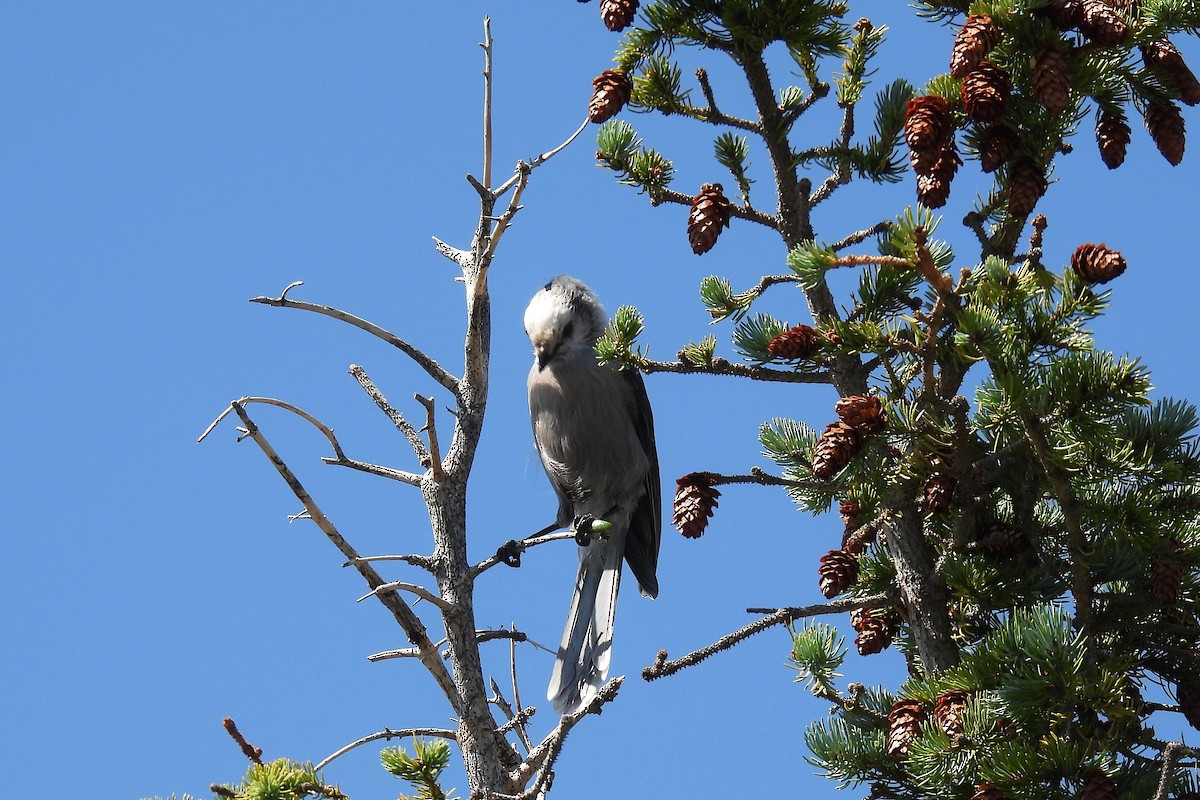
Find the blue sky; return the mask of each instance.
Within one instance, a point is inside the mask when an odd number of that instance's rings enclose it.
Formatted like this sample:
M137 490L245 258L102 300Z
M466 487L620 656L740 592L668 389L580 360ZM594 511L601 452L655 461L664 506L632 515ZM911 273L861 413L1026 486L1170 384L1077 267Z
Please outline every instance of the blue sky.
M396 331L452 368L461 363L461 290L429 237L465 246L477 217L476 197L462 176L480 171L481 18L490 13L496 42L496 174L557 144L581 122L593 75L608 67L616 37L600 26L594 3L24 3L0 8L0 277L2 361L0 487L5 509L0 666L5 795L114 798L192 792L241 776L245 761L219 725L229 715L267 756L318 760L348 742L382 728L452 724L417 664L365 658L405 642L378 603L354 604L363 586L312 524L286 520L299 506L263 457L227 424L201 446L194 439L233 397L250 394L288 399L335 427L350 456L413 470L412 453L345 371L360 363L398 406L415 417L412 392L436 393L422 374L381 343L327 320L245 302L303 279L293 296L344 308ZM574 731L558 768L555 793L569 797L771 795L781 790L832 791L803 761L803 726L827 709L790 682L783 631L768 633L679 676L647 685L639 675L660 647L678 656L750 621L744 608L816 602L816 558L838 543L839 521L799 514L778 491L729 487L707 536L691 542L665 530L658 601L623 594L613 665L629 677L618 702ZM664 358L711 330L695 289L703 275L726 274L740 288L783 270L783 249L766 231L737 220L707 256L689 252L683 207L653 208L594 164L592 130L536 173L492 271L495 323L492 400L469 503L473 557L550 522L556 504L531 446L523 386L530 354L519 320L528 297L553 274L569 272L589 282L610 308L634 303L647 315L650 354ZM1172 170L1138 127L1124 168L1106 171L1085 133L1039 209L1049 215L1047 262L1062 265L1078 243L1105 240L1131 264L1098 331L1103 346L1144 357L1160 395L1198 397L1193 350L1196 153ZM764 463L754 436L762 420L787 415L819 426L832 419L832 389L758 386L714 377L649 377L667 497L677 476L701 468L733 473ZM285 413L259 408L255 418L346 536L363 553L427 551L427 522L416 490L321 464L322 437ZM575 553L568 545L529 553L521 570L494 570L479 582L479 623L517 626L543 642L557 641L573 577ZM875 87L903 73L916 83L945 68L951 34L917 22L901 3L854 8L897 32L880 62ZM676 119L626 118L677 162L681 192L728 178L710 158L712 132ZM820 236L830 241L894 215L913 198L912 177L896 187L849 186L816 212ZM407 789L377 767L378 747L363 747L325 773L357 800ZM971 248L957 221L970 206L973 164L963 168L940 232L960 245L960 265L971 265ZM550 657L527 646L517 654L524 702L541 705ZM854 679L894 681L900 658L892 652L845 666ZM708 61L723 109L745 111L736 81ZM793 323L807 319L800 296L780 289L768 308ZM811 142L831 139L833 114L814 111ZM507 646L488 651L490 671L507 687ZM1200 68L1198 48L1183 42L1184 54ZM761 205L771 180L757 172ZM534 733L550 728L547 706Z

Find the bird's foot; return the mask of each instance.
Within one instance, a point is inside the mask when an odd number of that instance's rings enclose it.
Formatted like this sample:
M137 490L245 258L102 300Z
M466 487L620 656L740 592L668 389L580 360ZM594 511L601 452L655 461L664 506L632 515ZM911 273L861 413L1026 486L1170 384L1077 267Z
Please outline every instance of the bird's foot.
M575 540L579 546L589 546L593 537L593 532L592 528L595 518L589 514L586 514L575 517L573 524L575 532Z

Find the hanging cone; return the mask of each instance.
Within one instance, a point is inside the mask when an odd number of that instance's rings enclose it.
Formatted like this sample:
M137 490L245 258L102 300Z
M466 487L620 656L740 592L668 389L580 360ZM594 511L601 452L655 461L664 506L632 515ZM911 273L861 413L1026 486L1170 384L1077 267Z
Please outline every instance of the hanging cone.
M860 505L856 500L849 499L840 502L839 507L839 513L840 517L847 529L856 528L859 526Z
M1103 243L1099 245L1088 243L1079 246L1071 256L1071 268L1081 279L1090 284L1101 284L1109 282L1123 273L1128 266L1120 252L1108 248Z
M1080 794L1080 800L1118 800L1118 793L1110 777L1098 768L1090 774L1084 784Z
M1079 20L1077 24L1080 31L1093 42L1100 45L1117 45L1124 41L1128 33L1128 25L1120 15L1102 0L1082 0Z
M621 31L631 23L639 7L639 0L601 0L600 7L601 18L606 26L610 31L617 32Z
M677 487L673 505L673 523L683 536L690 538L699 538L703 533L714 510L718 506L717 499L721 494L699 473L690 473L677 480Z
M1016 134L1008 127L1002 124L997 124L989 128L984 134L980 141L979 148L979 158L982 170L988 173L995 171L1006 163L1017 147L1018 141Z
M1149 105L1144 114L1146 127L1160 152L1172 166L1180 164L1184 154L1186 133L1184 120L1177 106L1170 102Z
M632 84L625 74L617 70L605 70L593 80L593 94L589 103L588 116L592 123L603 123L617 114L629 100L632 92Z
M800 324L774 336L770 341L767 348L771 355L784 360L807 359L815 352L819 345L819 341L815 329L805 324Z
M1200 683L1194 678L1178 682L1176 689L1176 698L1183 716L1193 728L1200 730Z
M1001 40L1001 31L988 14L968 15L954 41L950 62L950 73L957 78L962 78L974 69L979 63Z
M698 255L708 252L715 244L722 229L730 224L732 203L723 195L723 188L720 183L703 185L699 194L693 198L688 220L688 236L693 252Z
M878 397L867 395L857 395L842 398L836 402L834 409L839 418L844 422L857 430L865 436L877 432L887 424L887 416Z
M1151 592L1157 601L1163 605L1171 605L1178 599L1182 584L1183 570L1177 560L1161 554L1155 561L1152 570Z
M976 547L991 555L1006 558L1012 558L1026 550L1030 547L1031 541L1025 532L999 522L991 522L982 526L977 533Z
M833 550L821 557L818 569L818 585L821 592L826 598L832 598L841 593L856 581L858 574L858 561L854 555L843 550Z
M963 716L966 710L969 693L964 690L949 690L936 697L933 715L934 719L944 732L953 737L961 736L963 732Z
M961 92L962 101L967 114L971 119L981 122L992 122L1000 119L1003 115L1011 88L1010 79L1004 70L989 61L984 60L971 72L963 78Z
M906 113L904 127L906 141L911 149L918 150L940 147L952 134L953 128L949 104L944 98L933 95L927 95L910 99L906 105Z
M978 785L970 800L1008 800L1008 797L999 788L996 784L989 782L985 782Z
M1115 169L1123 163L1131 136L1130 128L1123 114L1102 108L1099 112L1097 120L1096 137L1102 159L1109 169Z
M843 469L857 454L861 445L861 437L853 427L839 421L828 424L814 447L811 465L813 476L820 480L828 480Z
M1040 50L1035 57L1032 80L1032 94L1051 116L1057 116L1066 111L1070 102L1070 66L1066 57L1055 45L1048 45Z
M920 725L926 718L926 714L919 701L906 698L902 698L894 702L888 716L887 752L892 758L901 759L907 755L910 745L920 734Z
M1200 102L1200 83L1185 62L1178 50L1168 40L1159 40L1140 48L1144 61L1147 65L1165 71L1179 92L1181 102L1192 107Z
M1043 170L1031 162L1025 162L1017 165L1010 174L1007 190L1008 210L1012 216L1024 216L1032 213L1037 203L1045 192L1048 185Z
M936 514L943 513L949 509L956 482L953 477L944 473L936 473L927 477L922 481L921 486L924 507L930 512Z
M850 623L856 631L855 645L859 654L863 656L876 654L887 648L892 642L894 634L894 623L890 610L878 607L865 609L855 609L850 612Z
M962 162L954 148L952 141L936 152L937 158L928 164L917 158L918 154L930 151L910 151L910 157L917 175L917 196L919 201L928 208L940 208L945 204L950 193L953 178L959 166Z

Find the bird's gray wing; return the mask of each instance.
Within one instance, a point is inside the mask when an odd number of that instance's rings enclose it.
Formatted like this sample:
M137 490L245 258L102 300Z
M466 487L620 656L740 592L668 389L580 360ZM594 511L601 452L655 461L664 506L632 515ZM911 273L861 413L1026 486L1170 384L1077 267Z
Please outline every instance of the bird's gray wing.
M633 423L649 465L645 479L643 492L633 512L625 547L625 557L644 594L652 598L658 595L657 565L661 536L661 497L660 478L652 412L641 373L632 367L620 370L629 387L633 401Z

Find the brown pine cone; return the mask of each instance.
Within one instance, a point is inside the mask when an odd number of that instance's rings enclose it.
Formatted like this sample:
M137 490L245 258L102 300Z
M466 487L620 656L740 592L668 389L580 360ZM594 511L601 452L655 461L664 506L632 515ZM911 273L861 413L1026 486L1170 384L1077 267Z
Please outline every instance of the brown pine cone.
M1101 109L1098 115L1096 131L1096 137L1102 159L1109 169L1114 169L1120 166L1124 161L1131 136L1130 128L1123 114L1105 109Z
M1040 50L1035 57L1032 80L1032 94L1051 116L1057 116L1065 112L1070 103L1070 65L1065 55L1054 45L1048 45Z
M988 173L995 171L1008 161L1018 144L1017 136L1010 128L1002 124L992 126L984 133L979 145L979 158L982 170Z
M639 0L601 0L600 7L601 17L605 25L610 31L617 32L621 31L631 23L639 7Z
M767 349L774 357L786 360L805 359L809 358L819 347L820 341L814 328L804 324L800 324L776 335L769 341Z
M927 163L922 159L926 155L934 155L935 151L910 151L910 157L917 175L917 199L928 208L939 208L945 204L950 193L953 178L959 166L962 162L954 148L952 141L936 151L936 157Z
M1103 243L1099 245L1088 243L1078 246L1071 258L1071 266L1076 275L1089 284L1101 284L1109 282L1123 273L1128 266L1120 252L1108 248Z
M1011 88L1011 83L1006 71L989 61L984 60L971 72L963 78L961 92L962 101L967 114L971 119L981 122L992 122L1000 119L1003 115Z
M1173 166L1179 164L1183 158L1186 140L1185 124L1179 109L1174 103L1168 102L1150 105L1146 110L1144 116L1146 126L1159 151Z
M708 252L715 244L723 228L730 225L732 203L724 196L722 184L717 183L702 185L701 190L693 199L688 219L688 236L693 252L698 255Z
M1144 61L1147 65L1165 71L1179 92L1181 102L1192 107L1200 102L1200 82L1187 65L1179 51L1168 40L1159 40L1140 48Z
M892 758L901 759L907 755L910 745L920 734L920 725L926 718L926 714L919 701L906 698L902 698L894 702L888 716L887 752Z
M1012 216L1024 216L1032 213L1037 203L1045 192L1048 186L1043 170L1031 162L1024 162L1017 165L1010 174L1009 183L1007 190L1008 210Z
M887 422L887 416L878 397L869 395L857 395L842 398L837 401L834 410L841 420L857 430L865 436L878 432Z
M603 123L617 114L629 101L632 91L632 84L628 76L617 70L605 70L593 80L593 94L589 103L588 118L592 123Z
M1118 800L1118 794L1115 786L1109 776L1101 770L1096 769L1089 776L1085 782L1080 794L1080 800Z
M936 697L933 718L946 734L953 737L963 735L963 716L966 710L969 693L964 690L949 690Z
M1008 800L1007 796L999 788L996 784L989 782L985 782L978 785L970 800Z
M906 105L906 113L904 127L906 140L912 150L917 150L940 147L953 133L953 124L950 114L949 103L942 96L928 95L910 99Z
M1171 605L1177 600L1182 586L1183 570L1178 561L1167 556L1161 555L1155 560L1152 571L1151 593L1161 605Z
M852 554L840 549L830 551L820 558L818 586L822 594L827 598L832 598L841 593L858 579L858 559Z
M850 499L842 501L839 505L839 514L843 522L847 529L857 528L859 524L860 504L855 500Z
M982 526L977 533L976 546L988 554L1005 558L1011 558L1030 548L1031 541L1025 532L999 522L991 522Z
M979 63L1001 40L1001 31L988 14L968 15L954 41L950 63L950 73L957 78L962 78L974 69Z
M1124 41L1128 33L1128 25L1118 13L1102 0L1082 0L1079 20L1077 25L1080 31L1093 42L1100 45L1117 45Z
M720 495L719 491L713 487L701 473L691 473L677 479L677 487L673 504L673 524L686 538L699 538L703 533L714 510L718 505L717 499Z
M1193 678L1178 683L1176 687L1176 698L1183 716L1193 728L1200 730L1200 682Z
M890 610L885 607L853 609L850 613L850 623L856 631L855 645L859 654L863 656L876 654L889 647L892 642L895 631L894 619Z
M843 469L857 454L861 446L861 437L855 429L843 422L838 421L827 425L814 447L811 465L812 474L819 480L828 480Z
M921 486L924 507L931 513L943 513L949 509L956 481L952 476L942 473L937 473L927 477L922 481Z

